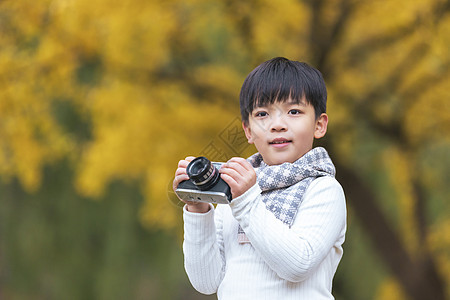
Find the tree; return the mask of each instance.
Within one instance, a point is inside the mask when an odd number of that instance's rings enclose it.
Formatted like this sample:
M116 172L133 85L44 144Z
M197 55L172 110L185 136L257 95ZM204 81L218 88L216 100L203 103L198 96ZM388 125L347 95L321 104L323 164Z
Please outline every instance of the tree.
M450 191L444 178L448 178L450 117L448 108L450 4L445 0L385 2L368 2L353 0L222 1L213 3L205 0L179 1L79 1L42 1L30 4L23 1L1 1L0 9L0 173L5 183L16 177L29 193L38 192L44 167L68 159L75 176L73 181L79 195L96 198L101 197L115 181L138 182L147 200L140 213L141 222L150 228L171 228L180 222L179 210L166 196L177 161L185 155L215 151L216 156L225 159L235 155L248 156L255 148L245 146L236 130L239 126L238 99L239 88L246 74L263 61L278 55L309 62L323 72L328 87L330 124L328 137L321 142L330 150L350 205L350 221L355 215L372 241L372 245L402 288L403 294L413 299L443 299L450 291L445 291L450 261L447 238L450 227L445 215L449 208L445 200ZM398 286L388 279L379 286L382 299L384 287Z

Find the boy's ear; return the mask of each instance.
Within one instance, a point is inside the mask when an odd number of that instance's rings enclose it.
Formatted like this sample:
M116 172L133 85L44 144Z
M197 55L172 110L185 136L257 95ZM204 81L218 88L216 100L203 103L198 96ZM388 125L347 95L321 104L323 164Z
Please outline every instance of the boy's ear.
M253 144L254 142L253 137L252 139L252 134L251 129L247 121L247 125L246 122L242 122L242 125L245 135L247 138L249 144Z
M314 137L317 139L322 138L326 133L327 132L328 116L326 113L322 113L316 121L316 129L315 127Z

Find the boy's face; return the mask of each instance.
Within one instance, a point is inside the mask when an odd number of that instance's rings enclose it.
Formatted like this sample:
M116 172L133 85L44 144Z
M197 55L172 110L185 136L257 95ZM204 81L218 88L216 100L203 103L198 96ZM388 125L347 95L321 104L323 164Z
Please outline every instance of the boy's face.
M313 142L314 138L320 138L324 136L327 130L328 116L324 113L316 119L314 107L303 99L298 105L290 100L282 102L276 102L267 106L255 108L250 114L248 124L243 124L244 130L249 143L254 143L258 151L262 156L266 164L271 165L277 165L286 162L294 162L312 149Z

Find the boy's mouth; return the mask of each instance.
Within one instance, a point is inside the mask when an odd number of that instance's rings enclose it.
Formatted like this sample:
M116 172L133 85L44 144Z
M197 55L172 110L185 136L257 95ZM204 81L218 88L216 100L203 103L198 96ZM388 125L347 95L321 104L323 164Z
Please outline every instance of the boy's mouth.
M272 145L280 145L287 144L292 142L292 140L288 140L284 138L277 138L268 143Z

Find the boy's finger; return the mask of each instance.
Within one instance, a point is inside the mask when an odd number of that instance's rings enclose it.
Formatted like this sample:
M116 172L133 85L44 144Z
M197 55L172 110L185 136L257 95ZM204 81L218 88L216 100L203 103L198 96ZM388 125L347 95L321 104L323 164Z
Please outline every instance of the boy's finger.
M221 174L221 178L229 185L232 193L237 189L238 185L237 181L234 178L227 174Z
M234 162L238 163L242 166L248 171L253 170L253 168L249 162L245 159L241 157L234 157L230 159L229 162Z
M187 166L195 157L191 156L189 156L184 159L185 160L180 160L178 163L178 167L182 167L186 168Z
M179 184L181 182L189 179L190 178L186 175L183 174L176 176L173 181L173 190L175 191Z
M235 181L237 182L240 180L238 179L243 177L241 173L239 171L232 168L222 168L220 171L221 174L224 174L230 177Z
M232 158L228 160L228 162L232 161L242 163L242 161L246 161L247 160L241 157L232 157Z
M189 180L189 178L187 174L179 174L175 176L174 181L175 182L179 183L180 182L185 180Z
M186 169L187 168L180 167L176 170L175 175L175 176L185 174L187 174Z
M233 170L237 172L240 176L245 176L245 175L248 171L248 170L244 168L241 164L235 161L230 161L228 162L227 162L224 168L221 168L220 172L223 172L229 170Z

